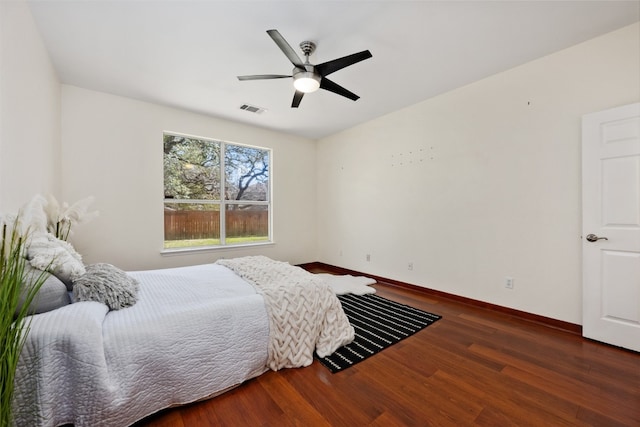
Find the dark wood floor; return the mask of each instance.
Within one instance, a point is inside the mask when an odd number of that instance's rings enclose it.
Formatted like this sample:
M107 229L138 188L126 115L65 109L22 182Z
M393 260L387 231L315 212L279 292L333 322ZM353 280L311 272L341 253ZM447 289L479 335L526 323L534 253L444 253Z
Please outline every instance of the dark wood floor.
M269 372L211 400L164 411L142 421L135 427L264 426L451 426L477 425L494 426L640 426L640 354L586 340L577 335L537 324L505 314L443 298L428 296L412 290L376 284L378 295L444 316L442 320L355 366L333 375L315 360L311 367Z

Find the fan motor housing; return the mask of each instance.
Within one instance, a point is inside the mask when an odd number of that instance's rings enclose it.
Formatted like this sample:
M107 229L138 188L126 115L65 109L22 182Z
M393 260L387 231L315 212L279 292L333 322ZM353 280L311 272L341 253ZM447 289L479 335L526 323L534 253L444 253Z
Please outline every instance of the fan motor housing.
M314 52L316 48L316 44L310 41L303 41L299 45L305 56L310 56Z

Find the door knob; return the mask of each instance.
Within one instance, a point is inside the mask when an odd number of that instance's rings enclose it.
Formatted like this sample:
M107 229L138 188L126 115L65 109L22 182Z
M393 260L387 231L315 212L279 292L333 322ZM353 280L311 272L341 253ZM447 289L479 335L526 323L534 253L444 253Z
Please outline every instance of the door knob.
M606 237L598 237L597 235L593 234L589 234L586 236L586 240L590 242L595 242L599 240L608 240L608 238Z

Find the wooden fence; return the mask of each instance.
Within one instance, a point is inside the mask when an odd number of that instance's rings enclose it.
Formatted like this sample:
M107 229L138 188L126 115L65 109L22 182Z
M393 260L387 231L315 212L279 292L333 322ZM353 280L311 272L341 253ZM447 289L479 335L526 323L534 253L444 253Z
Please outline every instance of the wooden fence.
M220 216L219 211L180 211L164 210L164 222L165 240L182 240L216 238L220 237ZM226 237L268 236L268 212L264 210L228 210L226 214Z

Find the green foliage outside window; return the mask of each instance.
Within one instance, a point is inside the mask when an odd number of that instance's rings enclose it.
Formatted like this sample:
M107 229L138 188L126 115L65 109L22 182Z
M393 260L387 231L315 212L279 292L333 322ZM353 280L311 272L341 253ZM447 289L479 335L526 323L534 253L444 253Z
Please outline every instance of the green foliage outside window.
M270 241L270 150L211 140L166 133L164 137L164 190L165 212L165 248L177 248L245 244Z

